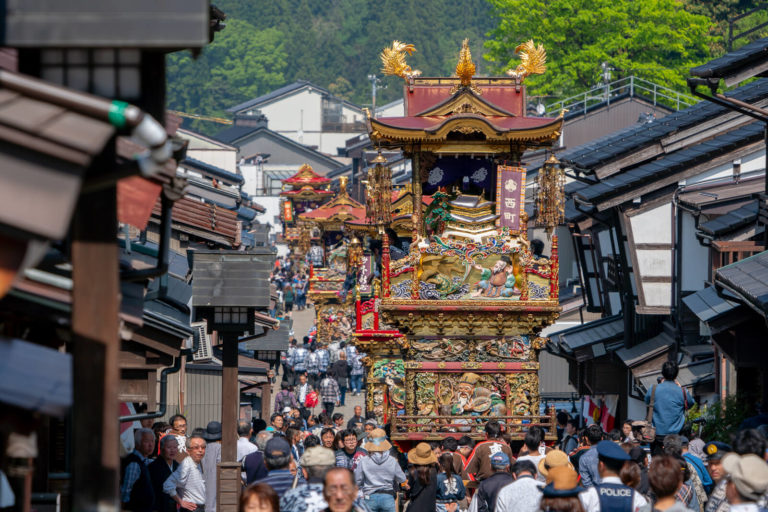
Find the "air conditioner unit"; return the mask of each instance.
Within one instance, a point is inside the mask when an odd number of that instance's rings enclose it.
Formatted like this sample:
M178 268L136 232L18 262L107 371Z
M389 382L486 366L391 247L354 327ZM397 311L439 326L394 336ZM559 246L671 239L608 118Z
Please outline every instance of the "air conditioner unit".
M206 320L201 322L194 322L190 324L194 330L194 340L198 347L197 351L193 353L193 360L196 362L208 362L213 360L213 355L211 341L210 337L207 332L207 324Z

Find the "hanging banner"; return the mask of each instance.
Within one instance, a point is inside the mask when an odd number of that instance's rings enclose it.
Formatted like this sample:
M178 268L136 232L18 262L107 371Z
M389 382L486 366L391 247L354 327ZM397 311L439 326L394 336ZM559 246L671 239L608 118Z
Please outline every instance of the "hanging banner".
M496 196L497 206L497 212L499 215L498 223L499 227L504 227L509 228L512 233L519 233L522 225L521 216L524 211L526 170L522 167L499 165L497 169L497 192Z
M283 204L283 220L289 223L294 221L294 215L293 206L291 201L285 201L281 204Z
M584 396L582 415L585 421L585 425L599 424L604 432L609 432L615 427L618 401L618 395L612 394L606 394L604 395Z

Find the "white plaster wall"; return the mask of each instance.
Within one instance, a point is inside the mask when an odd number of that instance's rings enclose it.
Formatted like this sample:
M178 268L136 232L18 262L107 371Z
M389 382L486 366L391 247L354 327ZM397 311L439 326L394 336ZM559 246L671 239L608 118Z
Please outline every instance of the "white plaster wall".
M672 207L671 203L666 203L658 207L631 217L631 223L633 238L635 243L672 243L671 231L672 223L671 217Z
M655 283L643 282L642 285L645 298L645 305L650 306L662 306L666 307L670 306L671 296L671 283Z
M262 224L270 224L272 228L269 233L282 234L282 224L280 221L280 210L281 198L278 196L257 196L252 199L258 204L266 209L266 213L258 215L256 219Z
M382 107L387 107L385 108L377 107L377 117L401 117L405 116L404 101L401 99L396 102L393 102Z
M687 179L681 182L681 184L691 185L692 184L714 179L731 177L733 170L733 164L731 162L715 167L706 172ZM741 157L741 175L765 169L765 151L762 149L745 155Z
M194 149L188 148L187 152L187 156L217 167L232 173L237 174L237 150L235 149L230 150L216 149Z
M268 128L279 133L288 132L296 132L302 129L306 131L319 131L321 127L321 94L316 90L308 88L299 92L259 107L260 112L268 118Z
M241 189L247 194L254 196L260 194L258 180L258 167L255 165L242 165L238 166L245 182Z
M346 104L342 104L342 114L343 122L348 123L356 121L363 121L363 114L360 110L352 108Z

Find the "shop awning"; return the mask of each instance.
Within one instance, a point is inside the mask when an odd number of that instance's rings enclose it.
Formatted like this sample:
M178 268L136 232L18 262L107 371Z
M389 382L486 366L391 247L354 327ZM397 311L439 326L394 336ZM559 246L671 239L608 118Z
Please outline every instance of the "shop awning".
M630 368L634 368L649 361L655 360L669 351L669 349L675 345L675 340L665 332L629 348L623 348L616 351L617 356Z
M724 267L717 270L715 280L716 287L729 291L747 306L765 318L768 314L768 250Z
M608 317L571 328L556 334L558 348L575 358L579 362L604 355L609 351L615 350L623 345L624 322L621 314Z
M50 348L20 340L0 337L0 402L52 416L61 417L66 415L73 402L72 377L72 356Z

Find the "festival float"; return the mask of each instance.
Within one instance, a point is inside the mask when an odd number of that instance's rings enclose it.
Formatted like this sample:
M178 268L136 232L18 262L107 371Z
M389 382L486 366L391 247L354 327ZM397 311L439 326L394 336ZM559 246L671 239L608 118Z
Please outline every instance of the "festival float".
M327 203L318 208L300 215L299 220L310 224L319 230L319 244L310 248L310 260L314 259L311 252L317 248L325 251L324 266L311 265L308 297L313 303L316 311L317 339L320 343L328 343L350 339L355 329L354 290L356 277L363 262L363 252L360 240L355 237L345 237L345 223L362 220L365 216L365 207L348 195L347 178L341 176L339 193Z
M329 187L331 180L316 173L309 164L302 164L297 173L288 178L282 180L283 186L280 196L284 198L281 204L281 219L283 223L284 238L290 249L292 255L299 259L303 259L310 251L313 246L321 249L318 230L313 230L311 224L298 218L303 214L317 208L325 201L333 197L334 193ZM321 262L324 258L324 254L315 255Z
M412 162L412 182L408 188L393 192L387 182L386 159L375 160L367 184L366 222L377 232L382 244L380 290L377 282L371 300L356 299L355 343L367 356L367 406L381 422L391 424L391 438L401 445L449 436L484 438L483 425L490 417L501 421L512 438L523 439L526 428L536 424L547 429L547 441L556 439L554 409L540 412L538 355L546 340L539 333L556 320L559 314L557 238L553 228L562 221L564 176L553 156L539 173L535 199L535 225L545 228L547 242L532 244L528 237L528 216L525 211L526 172L520 161L525 150L549 147L559 139L563 118L526 117L525 77L545 72L545 50L531 41L517 47L522 62L503 77L476 77L468 42L464 40L454 77L428 78L407 66L406 57L416 48L396 41L382 53L383 72L404 79L405 117L366 117L370 141L380 149L400 149Z

